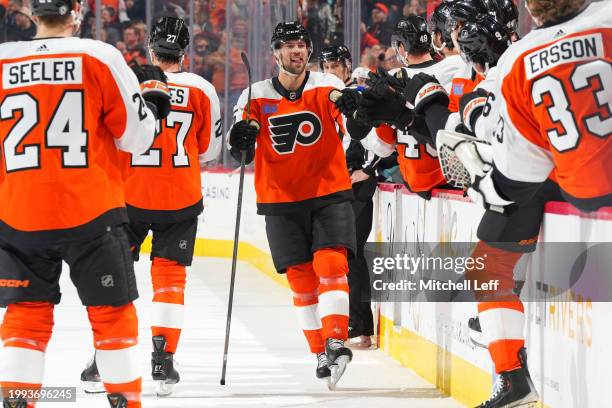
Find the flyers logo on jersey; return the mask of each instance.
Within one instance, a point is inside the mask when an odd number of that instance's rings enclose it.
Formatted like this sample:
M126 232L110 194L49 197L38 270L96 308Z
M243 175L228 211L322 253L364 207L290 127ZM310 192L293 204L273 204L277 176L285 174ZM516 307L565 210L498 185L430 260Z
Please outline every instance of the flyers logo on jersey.
M303 111L284 115L276 116L268 118L270 134L274 150L280 154L288 154L294 152L296 144L304 146L312 145L318 141L321 135L322 127L320 119L314 113L307 111Z

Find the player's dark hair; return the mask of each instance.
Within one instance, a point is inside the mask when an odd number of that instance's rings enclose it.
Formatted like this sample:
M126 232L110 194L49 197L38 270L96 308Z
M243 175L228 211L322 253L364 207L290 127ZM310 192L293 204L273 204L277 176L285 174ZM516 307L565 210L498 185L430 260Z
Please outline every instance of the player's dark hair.
M69 13L69 15L63 15L65 16L56 15L38 16L38 21L43 25L52 29L63 26L70 23L72 17Z

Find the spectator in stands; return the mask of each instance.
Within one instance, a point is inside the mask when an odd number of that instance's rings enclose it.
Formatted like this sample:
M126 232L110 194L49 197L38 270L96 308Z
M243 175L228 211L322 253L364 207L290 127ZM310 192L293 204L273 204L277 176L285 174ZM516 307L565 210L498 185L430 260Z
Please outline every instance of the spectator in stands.
M402 63L398 60L396 51L393 47L389 47L385 52L384 56L384 60L381 67L387 71L389 71L393 69L402 67Z
M103 27L100 32L100 35L99 40L104 42L108 42L108 37L107 32ZM96 27L94 24L91 28L91 38L95 39L99 39L96 36Z
M403 9L403 17L405 18L411 15L416 15L421 17L427 20L426 10L425 6L421 0L407 0Z
M146 18L146 13L145 0L125 0L126 7L126 11L127 15L130 20L139 20L144 21Z
M117 22L115 9L109 6L107 6L102 8L101 19L103 27L106 32L106 39L104 41L114 46L117 42L121 40L121 27ZM94 25L95 28L95 22Z
M313 47L313 55L318 55L322 47L329 45L329 40L332 32L335 31L335 22L330 5L320 0L305 0L303 7L303 23L310 35Z
M366 49L362 52L361 61L360 65L367 68L372 71L376 71L378 67L381 67L385 60L385 54L386 48L379 44L375 44L375 45L371 47Z
M141 20L134 20L130 25L135 29L138 37L138 41L142 46L146 48L146 44L145 43L148 37L146 24Z
M125 60L129 63L136 60L139 64L147 64L146 50L144 46L144 41L141 41L138 31L134 26L129 26L124 29L123 36L123 41L119 41L116 46L123 54Z
M218 45L216 36L214 34L204 31L195 35L193 40L194 50L196 54L205 57L208 53L213 52L217 49Z
M389 10L387 6L381 2L375 3L371 13L372 25L367 28L363 22L361 26L362 39L361 43L362 49L366 47L370 47L379 44L390 44L392 27L388 19Z
M22 7L21 9L12 12L12 24L6 24L6 41L23 41L32 39L36 34L37 29L30 17L30 10L26 7Z

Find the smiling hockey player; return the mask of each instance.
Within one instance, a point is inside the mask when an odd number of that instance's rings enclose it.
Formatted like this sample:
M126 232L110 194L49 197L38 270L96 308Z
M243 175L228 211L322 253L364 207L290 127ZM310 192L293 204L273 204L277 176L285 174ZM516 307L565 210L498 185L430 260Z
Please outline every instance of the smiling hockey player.
M244 151L248 162L255 161L255 184L258 214L265 215L266 230L274 264L279 273L285 273L294 295L294 304L311 351L318 357L317 377L327 379L332 388L352 358L352 353L344 344L348 334L348 315L349 309L347 275L348 269L347 258L355 252L355 227L351 205L352 191L339 131L346 133L344 117L330 99L330 91L344 88L343 82L334 75L307 71L306 66L312 52L311 40L305 28L296 22L279 23L273 33L271 44L279 70L279 76L252 84L251 120L247 124L248 91L243 92L235 109L235 122L229 134L232 155L239 160ZM359 134L359 127L350 118L347 125L350 135Z

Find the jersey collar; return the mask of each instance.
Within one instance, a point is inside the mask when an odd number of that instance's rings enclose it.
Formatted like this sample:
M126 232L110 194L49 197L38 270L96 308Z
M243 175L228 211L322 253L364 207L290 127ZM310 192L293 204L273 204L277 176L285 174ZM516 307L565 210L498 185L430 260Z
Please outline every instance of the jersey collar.
M300 98L301 98L303 90L305 86L309 79L310 71L306 71L304 79L302 83L298 89L294 91L285 89L282 85L277 77L272 77L272 84L274 89L282 96L292 102Z
M416 64L412 64L405 67L407 68L413 69L424 68L429 67L436 64L437 63L434 59L431 60Z

